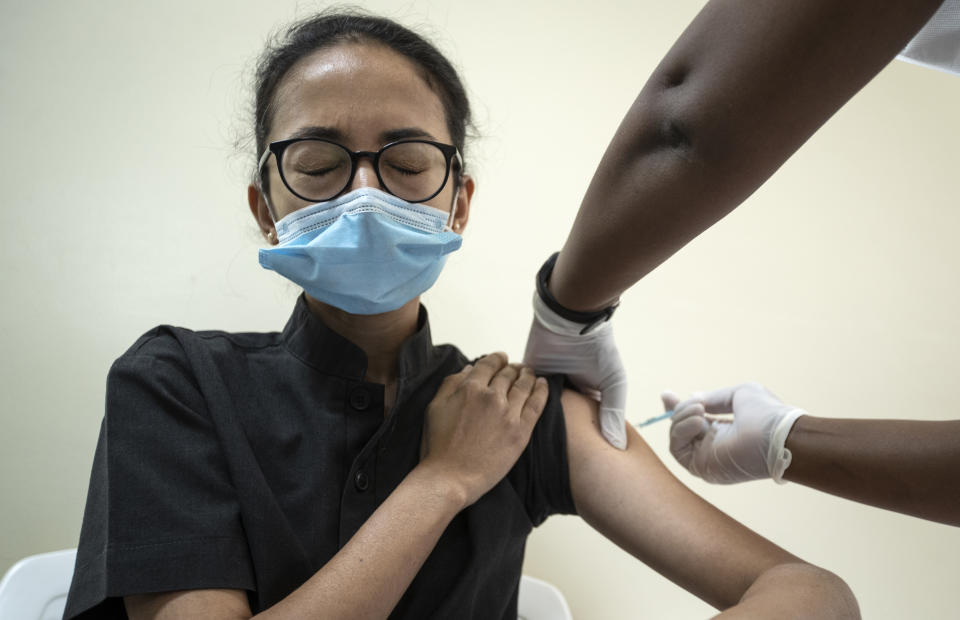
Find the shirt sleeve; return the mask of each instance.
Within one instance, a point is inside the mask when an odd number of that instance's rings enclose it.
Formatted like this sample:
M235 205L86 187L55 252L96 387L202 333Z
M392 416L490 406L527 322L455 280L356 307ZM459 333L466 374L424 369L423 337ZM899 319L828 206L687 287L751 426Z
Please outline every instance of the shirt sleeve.
M79 543L76 567L64 617L126 617L121 598L126 595L188 589L221 588L255 590L254 574L237 501L218 436L181 345L168 329L158 328L143 337L111 367L107 382L106 409L95 454Z
M551 514L577 514L570 485L565 422L561 401L561 395L567 380L564 375L547 376L549 391L548 401L533 431L528 445L507 477L523 500L528 515L533 526L539 526Z

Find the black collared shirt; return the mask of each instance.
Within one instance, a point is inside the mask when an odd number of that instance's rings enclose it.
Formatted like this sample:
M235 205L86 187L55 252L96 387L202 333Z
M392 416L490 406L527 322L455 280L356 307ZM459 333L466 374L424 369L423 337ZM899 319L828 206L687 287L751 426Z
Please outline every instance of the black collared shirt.
M106 410L94 461L74 575L64 617L126 617L121 597L132 594L189 589L225 588L246 590L255 614L286 597L331 559L417 464L424 413L445 376L459 371L468 361L453 345L432 345L426 311L421 307L418 332L404 343L399 359L397 398L392 414L384 416L384 385L364 381L366 357L363 351L325 326L308 308L302 296L282 333L197 332L163 325L145 334L113 365L107 380ZM575 512L569 485L565 429L560 401L563 377L550 377L550 399L529 444L505 479L451 522L390 618L514 619L526 536L550 514Z

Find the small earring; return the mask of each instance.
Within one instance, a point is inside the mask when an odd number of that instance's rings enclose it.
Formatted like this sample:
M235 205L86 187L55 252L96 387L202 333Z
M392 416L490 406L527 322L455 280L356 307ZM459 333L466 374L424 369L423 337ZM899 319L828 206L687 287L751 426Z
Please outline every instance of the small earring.
M271 230L267 232L267 240L271 242L271 243L275 241L276 239L276 234L274 230Z

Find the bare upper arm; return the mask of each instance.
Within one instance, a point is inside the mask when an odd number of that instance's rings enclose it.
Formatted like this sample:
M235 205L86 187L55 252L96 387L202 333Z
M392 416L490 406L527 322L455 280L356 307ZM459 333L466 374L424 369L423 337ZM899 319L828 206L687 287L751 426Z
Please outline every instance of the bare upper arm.
M205 589L155 593L129 596L124 598L124 605L131 620L174 620L194 618L208 620L246 620L252 617L246 593L241 590L215 589Z
M621 451L609 445L600 434L596 403L573 390L565 390L562 399L567 431L570 474L573 497L579 513L589 524L621 547L669 579L718 608L724 608L737 603L761 572L778 564L798 562L797 558L738 523L693 493L672 475L636 431L627 425L627 450Z
M932 15L942 0L847 0L839 3L834 0L709 0L652 73L615 134L593 178L551 278L551 290L562 305L583 310L603 307L746 199L839 108L883 68Z
M773 3L744 0L710 0L677 40L647 81L640 99L648 104L634 121L642 124L653 113L666 122L656 126L661 138L659 146L695 147L706 160L728 175L746 179L751 191L838 109L889 62L934 13L943 0L892 0L881 5L872 0L779 0ZM630 116L616 137L641 138L648 132L630 130Z

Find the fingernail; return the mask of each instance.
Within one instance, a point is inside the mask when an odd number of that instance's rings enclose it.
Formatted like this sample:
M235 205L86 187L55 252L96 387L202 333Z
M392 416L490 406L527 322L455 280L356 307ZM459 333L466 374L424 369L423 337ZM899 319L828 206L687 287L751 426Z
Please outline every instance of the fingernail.
M543 377L538 377L536 381L537 384L541 385L545 385L547 382L545 378Z

